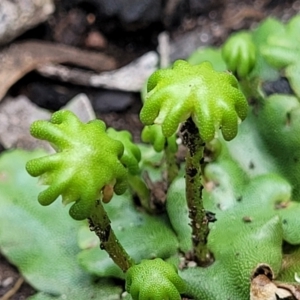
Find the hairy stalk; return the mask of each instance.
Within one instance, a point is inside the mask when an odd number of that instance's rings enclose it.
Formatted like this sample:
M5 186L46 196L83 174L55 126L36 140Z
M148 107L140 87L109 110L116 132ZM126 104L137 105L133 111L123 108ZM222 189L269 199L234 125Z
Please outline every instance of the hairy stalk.
M114 262L121 268L124 273L132 266L134 265L134 261L128 254L122 246L116 236L110 224L111 222L105 210L104 209L101 201L97 199L94 209L89 218L90 230L95 232L95 234L99 237L100 241L100 248L106 251Z
M204 208L202 193L203 188L201 164L203 164L204 160L203 156L204 146L205 145L200 136L198 129L190 117L183 125L181 129L183 139L183 143L188 149L186 157L186 197L189 210L189 216L191 220L193 249L194 253L194 258L200 266L206 266L211 263L212 258L207 246L207 239L209 232L209 221Z

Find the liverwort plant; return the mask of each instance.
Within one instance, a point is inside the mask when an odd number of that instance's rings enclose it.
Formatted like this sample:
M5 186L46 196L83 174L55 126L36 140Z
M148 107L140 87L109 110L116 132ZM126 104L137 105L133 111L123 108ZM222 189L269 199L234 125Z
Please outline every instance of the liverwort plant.
M58 153L29 161L26 166L28 173L33 176L40 176L41 183L49 185L47 189L39 194L38 199L42 205L49 205L61 195L64 204L75 202L70 209L70 216L77 220L89 219L91 229L99 236L102 248L106 250L117 265L125 272L134 263L118 241L110 225L110 221L100 200L109 202L114 192L118 194L124 193L127 187L127 170L125 166L127 164L130 170L135 168L135 160L139 158L139 154L135 150L132 160L129 152L124 155L124 146L120 141L110 138L106 132L106 126L102 121L96 120L84 125L71 111L59 111L54 113L50 121L35 121L31 127L31 134L35 137L49 141Z
M180 124L184 123L180 130L184 144L188 149L185 171L186 187L186 197L191 221L194 258L201 265L208 265L212 259L207 246L208 227L210 219L215 220L204 208L202 194L203 186L201 169L204 163L204 157L203 153L205 144L213 140L220 127L225 140L231 140L237 135L238 119L245 119L248 107L246 99L238 87L238 82L232 74L225 72L218 72L213 69L210 63L204 63L194 66L184 61L176 61L172 69L157 70L148 80L148 94L140 115L141 121L146 125L161 124L163 135L167 138L171 137L177 130Z
M121 269L125 273L130 270L127 276L127 290L132 293L133 299L148 299L151 291L141 287L142 283L140 273L140 269L148 269L143 278L158 286L157 294L151 299L160 299L164 297L168 299L180 299L180 293L184 292L184 283L177 273L177 269L172 265L161 260L153 260L136 266L133 260L121 245L112 228L110 220L103 206L102 202L106 203L110 201L114 193L119 194L124 193L127 187L128 181L133 180L132 186L140 190L141 181L131 178L138 173L138 165L141 155L139 148L132 143L131 135L125 131L118 132L111 128L106 131L106 126L101 120L94 120L84 125L71 111L58 111L52 115L50 122L44 121L35 121L31 127L31 134L35 137L49 141L58 153L28 161L26 165L27 172L33 176L40 176L41 182L50 186L38 195L38 200L43 205L49 205L61 195L64 204L74 202L69 211L72 218L79 220L88 219L91 231L94 231L100 240L100 248L107 251L111 258Z
M61 195L64 204L73 203L70 209L70 216L77 220L89 219L90 231L94 231L100 240L100 247L105 250L126 275L126 289L134 299L180 299L180 295L186 291L185 284L178 274L176 267L160 259L143 261L137 265L120 243L111 226L111 222L102 203L110 203L114 193L123 195L128 185L135 191L143 207L150 211L149 192L144 181L140 176L139 163L141 156L140 150L133 142L129 132L116 130L112 128L107 129L103 121L97 120L84 124L72 113L68 111L55 112L50 121L35 121L31 127L31 133L34 137L49 141L57 153L29 161L25 167L31 176L40 176L41 182L50 186L38 195L41 205L49 205ZM140 114L141 120L146 126L142 134L142 139L153 144L155 151L164 151L167 168L167 181L169 186L177 176L179 171L175 155L177 149L176 134L181 124L180 133L183 143L188 148L185 164L186 198L189 211L190 224L192 228L193 258L199 265L204 266L212 263L212 256L207 245L209 230L209 222L215 221L214 214L204 209L202 192L203 188L202 170L204 162L204 150L205 144L212 141L220 129L225 140L231 140L236 136L239 120L245 119L248 107L245 97L239 89L237 80L230 72L216 72L208 62L195 66L181 60L174 63L172 68L157 71L149 78L145 103ZM154 294L151 286L157 286Z

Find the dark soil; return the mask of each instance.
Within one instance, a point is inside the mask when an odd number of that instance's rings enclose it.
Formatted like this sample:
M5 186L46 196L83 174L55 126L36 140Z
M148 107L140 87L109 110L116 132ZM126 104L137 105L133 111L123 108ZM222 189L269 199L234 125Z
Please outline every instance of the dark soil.
M5 293L8 293L13 290L14 287L20 278L22 278L21 275L16 268L12 265L1 255L0 256L0 300L3 295L8 295ZM23 281L23 282L20 287L16 292L17 293L13 294L11 298L2 298L6 300L6 299L21 300L25 299L31 295L32 295L36 292L35 291L30 285Z
M149 16L146 22L139 19L129 23L126 15L117 15L105 18L95 11L94 1L62 1L56 0L57 9L55 14L49 21L26 33L18 39L25 40L31 38L56 42L86 49L98 50L113 56L117 61L118 66L122 66L150 50L155 50L158 44L157 37L160 32L167 30L170 34L173 41L192 34L205 34L209 45L220 45L231 32L244 28L252 28L265 17L271 15L286 20L300 10L300 1L267 0L243 1L235 0L219 1L182 1L180 8L165 10L154 16ZM44 78L32 72L19 81L9 92L14 96L23 93L40 106L52 110L57 110L76 94L80 92L86 93L91 100L98 117L117 129L126 129L133 133L135 141L139 141L139 135L142 127L138 117L141 103L139 94L90 89L63 83ZM3 295L12 289L20 276L18 270L7 261L4 256L0 256L0 300ZM10 299L18 300L27 298L35 292L25 281ZM110 102L119 102L124 104L109 106ZM98 98L102 99L99 104Z

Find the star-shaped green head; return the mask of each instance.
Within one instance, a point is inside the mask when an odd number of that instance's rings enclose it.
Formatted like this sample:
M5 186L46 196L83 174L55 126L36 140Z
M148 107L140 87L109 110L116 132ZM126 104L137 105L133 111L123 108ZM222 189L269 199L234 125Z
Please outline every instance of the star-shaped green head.
M38 197L39 202L43 205L48 205L55 201L61 194L63 203L75 202L70 209L70 215L75 219L79 220L88 218L96 200L102 197L106 187L110 186L116 194L120 194L124 193L127 187L127 170L120 160L124 151L124 147L122 143L108 136L106 132L106 126L102 121L96 120L86 123L82 123L74 114L69 111L59 111L53 114L50 121L37 121L33 123L30 129L32 135L37 138L50 142L57 153L43 157L31 160L26 164L26 168L29 174L35 177L40 176L41 183L50 186L40 193Z
M247 102L243 94L239 89L237 80L231 73L215 71L209 62L205 62L199 65L190 65L187 61L179 60L174 63L173 68L169 69L162 69L155 72L150 76L147 87L148 93L143 107L140 113L140 119L145 125L160 124L165 137L170 137L177 131L178 125L191 117L198 128L201 138L206 142L211 141L214 137L217 130L221 128L223 136L226 140L231 140L237 135L238 119L244 120L247 114L248 108Z

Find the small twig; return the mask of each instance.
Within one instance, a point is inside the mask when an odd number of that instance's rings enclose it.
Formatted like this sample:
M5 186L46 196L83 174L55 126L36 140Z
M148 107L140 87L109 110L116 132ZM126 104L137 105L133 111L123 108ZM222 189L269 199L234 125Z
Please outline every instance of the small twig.
M0 101L12 85L26 74L34 70L39 66L49 63L68 63L73 65L91 69L97 72L102 71L116 69L116 63L114 59L102 53L81 50L73 47L41 41L27 41L13 44L10 46L0 51L0 63L1 67L0 72L0 80L1 84L0 89Z
M147 79L157 68L158 57L155 52L151 51L138 58L127 65L115 70L100 73L100 74L86 70L48 63L38 67L37 70L42 76L48 77L60 80L64 82L69 82L85 86L100 87L110 89L126 91L138 92L142 89Z
M18 279L12 288L1 297L0 300L8 300L14 295L15 295L22 285L24 281L23 277L19 277Z

